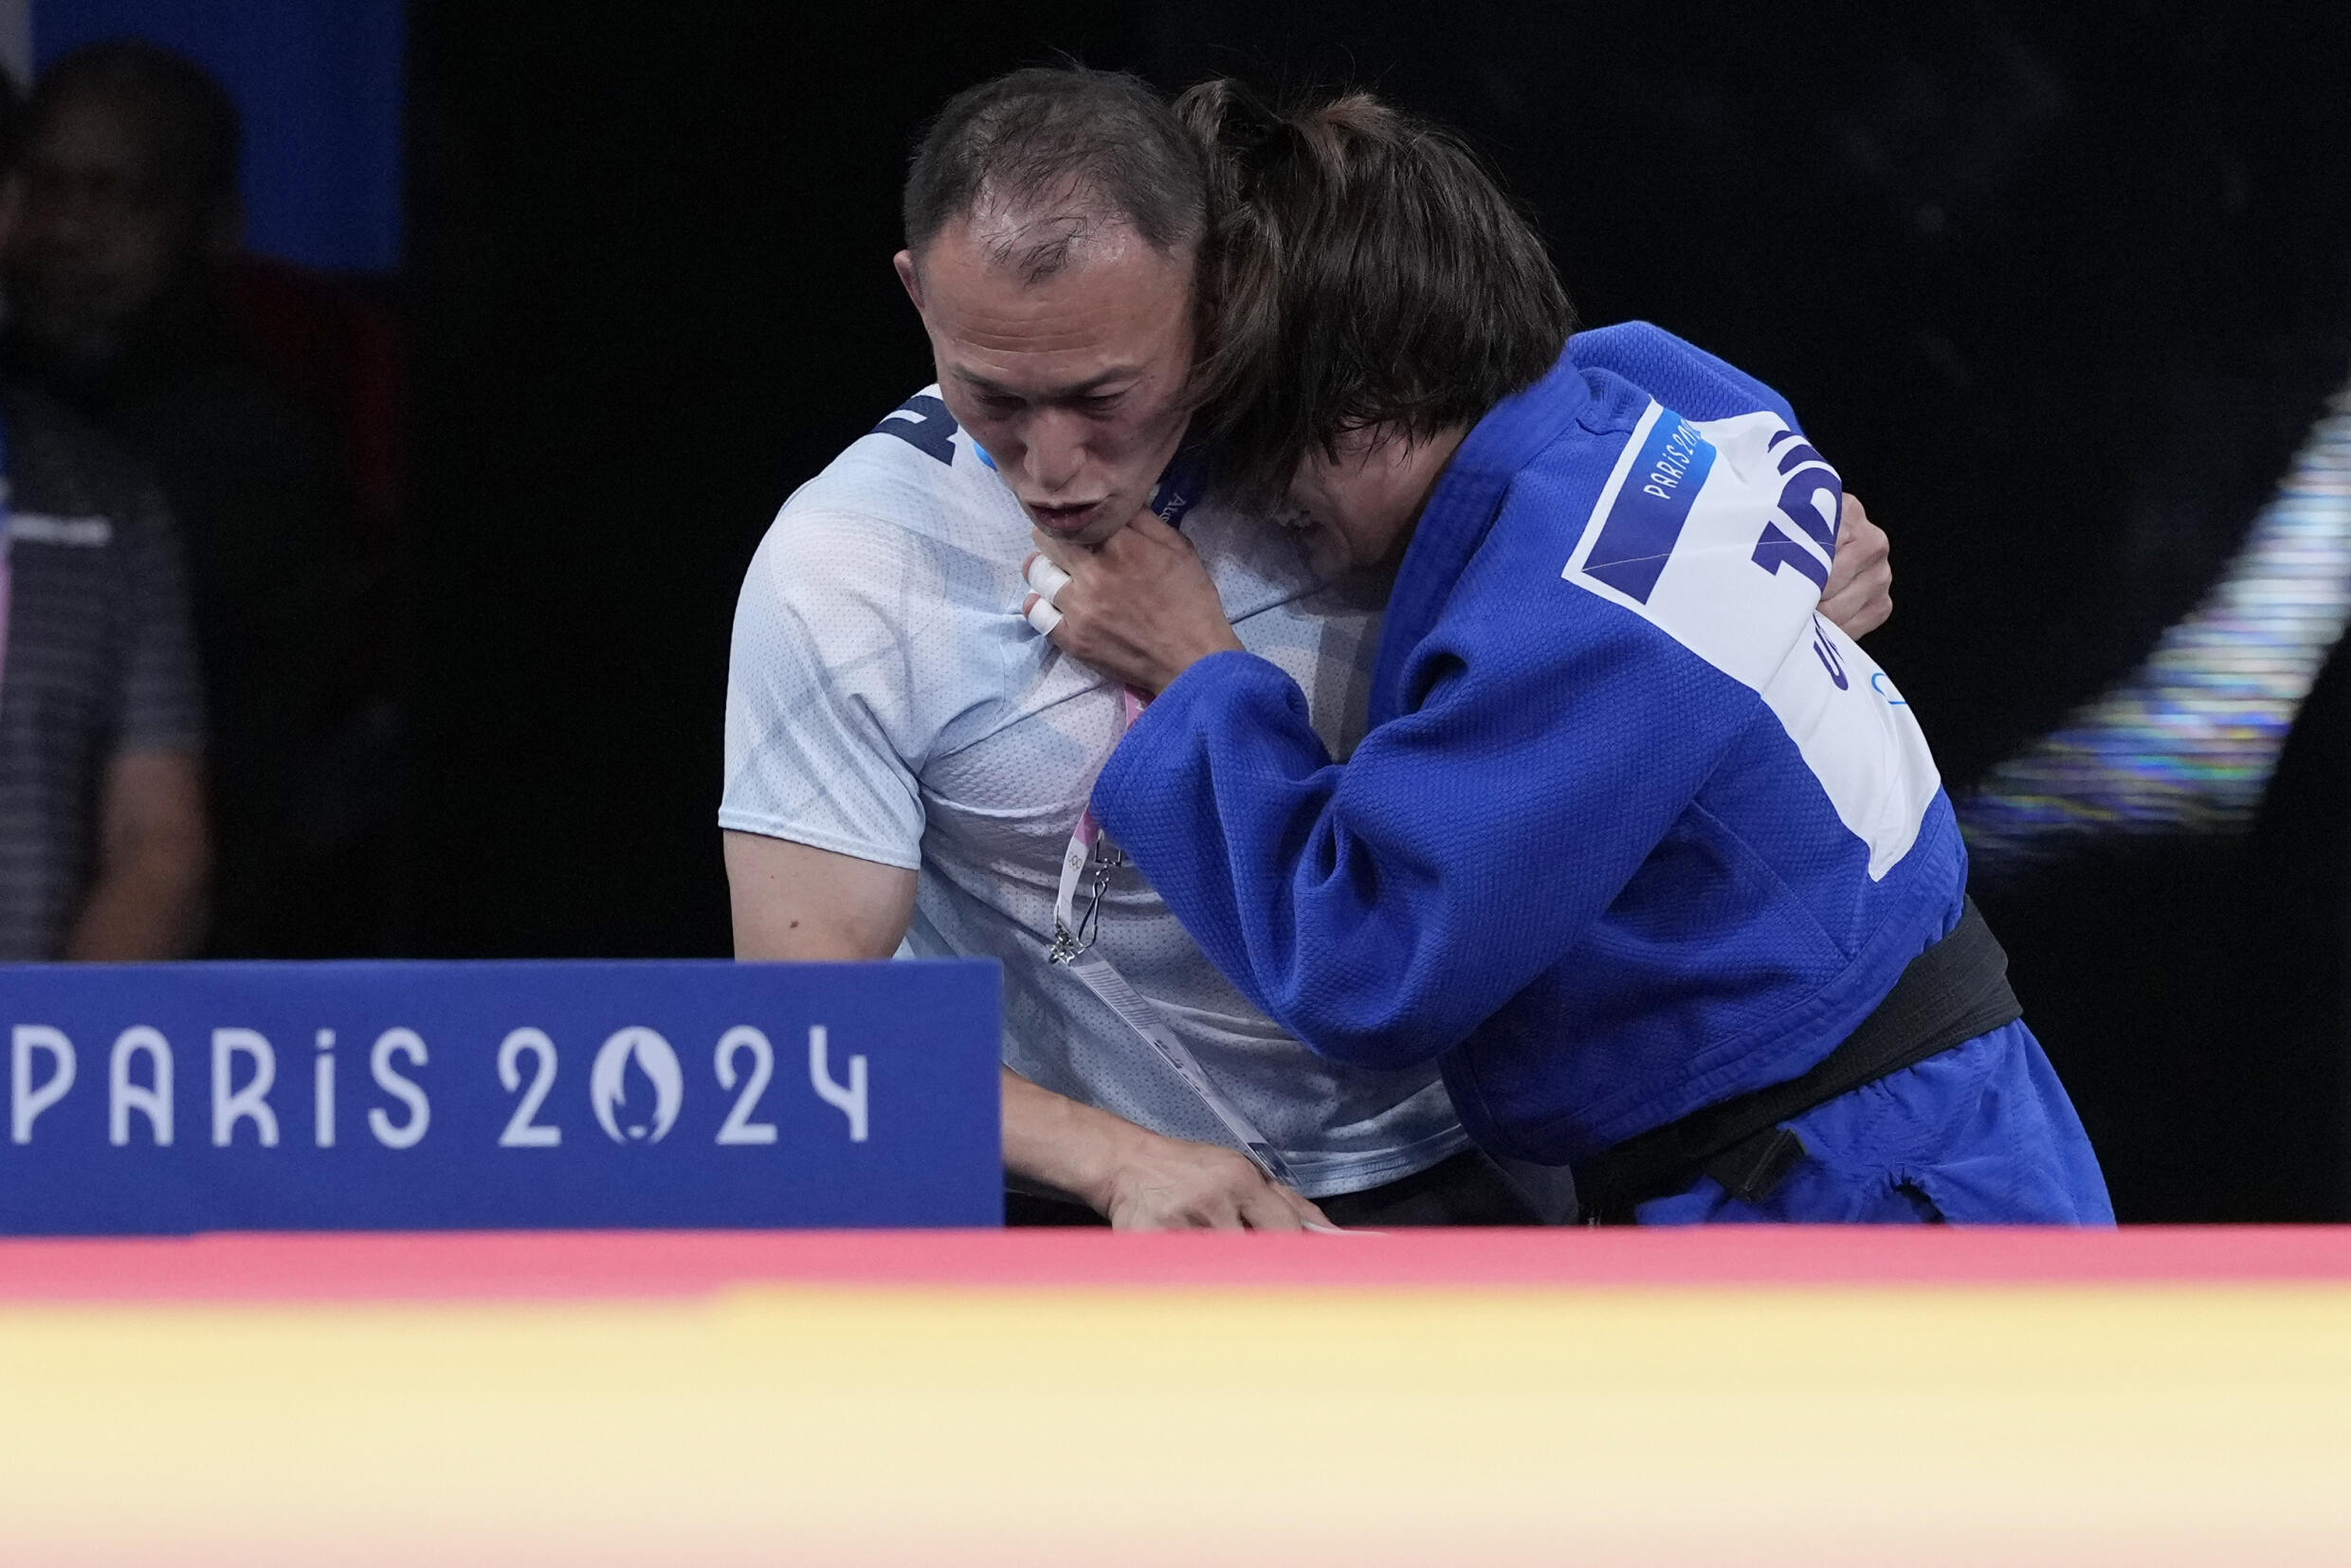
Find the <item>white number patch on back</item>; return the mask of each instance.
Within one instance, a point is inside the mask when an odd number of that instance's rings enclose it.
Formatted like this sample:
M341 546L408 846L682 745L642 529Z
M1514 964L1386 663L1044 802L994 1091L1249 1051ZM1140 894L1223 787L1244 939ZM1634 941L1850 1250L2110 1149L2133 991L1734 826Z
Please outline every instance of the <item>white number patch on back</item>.
M1814 613L1832 551L1843 491L1836 472L1777 415L1766 411L1704 422L1687 421L1652 401L1626 446L1565 569L1566 580L1644 617L1710 665L1759 693L1793 739L1845 827L1868 846L1870 877L1879 880L1909 850L1941 781L1929 750L1911 711L1881 669L1846 634Z

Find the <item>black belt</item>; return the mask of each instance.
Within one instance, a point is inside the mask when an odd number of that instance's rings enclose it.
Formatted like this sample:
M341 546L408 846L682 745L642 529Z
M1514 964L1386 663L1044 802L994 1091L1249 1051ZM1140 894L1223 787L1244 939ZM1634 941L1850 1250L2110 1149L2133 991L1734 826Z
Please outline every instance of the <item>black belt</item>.
M1579 1203L1587 1223L1631 1223L1634 1204L1685 1191L1703 1176L1712 1176L1733 1195L1751 1202L1767 1195L1808 1153L1796 1133L1780 1124L1866 1084L1869 1084L2021 1017L2021 1009L2006 978L2007 956L1970 899L1956 928L1910 962L1888 995L1829 1056L1799 1077L1707 1106L1626 1140L1573 1167Z

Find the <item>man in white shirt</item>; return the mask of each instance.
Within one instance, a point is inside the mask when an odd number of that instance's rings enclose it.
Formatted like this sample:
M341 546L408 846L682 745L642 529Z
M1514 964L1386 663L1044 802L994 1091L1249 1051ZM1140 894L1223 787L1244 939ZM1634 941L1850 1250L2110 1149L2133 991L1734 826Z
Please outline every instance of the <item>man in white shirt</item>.
M1098 544L1153 501L1172 512L1189 499L1169 477L1189 420L1202 323L1194 264L1209 215L1205 160L1163 102L1136 80L1070 68L1018 72L958 96L927 133L909 173L901 277L931 337L939 378L790 499L753 560L738 611L729 683L722 824L738 957L995 957L1005 968L1004 1158L1015 1182L1068 1195L1118 1226L1293 1228L1332 1216L1347 1223L1528 1222L1547 1216L1548 1195L1469 1149L1433 1067L1387 1074L1337 1067L1293 1042L1226 982L1131 867L1113 873L1100 909L1098 946L1176 1048L1161 1049L1070 967L1048 962L1064 851L1126 717L1122 692L1034 634L1021 614L1032 525L1079 545ZM1378 629L1376 600L1318 579L1284 531L1208 499L1183 516L1242 642L1297 677L1336 756L1358 738ZM1839 554L1847 579L1829 610L1881 619L1883 540Z

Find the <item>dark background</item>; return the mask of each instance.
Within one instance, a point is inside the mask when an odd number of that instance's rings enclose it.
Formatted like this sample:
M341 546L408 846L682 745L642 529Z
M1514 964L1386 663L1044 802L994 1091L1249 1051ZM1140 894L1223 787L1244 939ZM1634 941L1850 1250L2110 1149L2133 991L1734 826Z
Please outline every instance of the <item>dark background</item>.
M1466 126L1540 214L1585 320L1655 319L1778 385L1896 542L1898 614L1870 645L1920 706L1949 782L1961 788L2133 666L2214 579L2345 367L2351 337L2351 6L1376 6L1319 0L942 8L627 7L420 0L412 10L410 312L415 335L416 950L427 955L720 955L729 944L715 813L728 621L742 566L782 498L929 375L921 336L888 267L907 137L950 92L1064 50L1172 86L1228 71L1277 87L1353 81ZM2345 698L2330 667L2251 836L2103 845L1979 886L2033 1022L2076 1094L2128 1219L2351 1217L2345 1136Z

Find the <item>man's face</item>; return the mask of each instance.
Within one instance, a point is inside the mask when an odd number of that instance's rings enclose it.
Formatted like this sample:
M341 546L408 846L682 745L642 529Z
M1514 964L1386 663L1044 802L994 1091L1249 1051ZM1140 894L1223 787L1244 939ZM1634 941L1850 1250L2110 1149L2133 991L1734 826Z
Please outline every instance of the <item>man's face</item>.
M24 169L23 198L8 253L9 305L26 332L69 356L113 353L121 333L193 259L198 244L196 216L166 187L129 112L103 99L90 98L60 103L28 151Z
M1005 221L975 216L952 223L927 245L919 263L902 251L896 264L930 337L942 397L956 419L993 458L1000 473L1038 526L1078 544L1095 545L1126 524L1148 499L1184 434L1190 412L1184 397L1192 367L1192 253L1163 254L1123 224L1097 229L1074 241L1067 265L1032 283L993 250L1011 234Z

